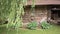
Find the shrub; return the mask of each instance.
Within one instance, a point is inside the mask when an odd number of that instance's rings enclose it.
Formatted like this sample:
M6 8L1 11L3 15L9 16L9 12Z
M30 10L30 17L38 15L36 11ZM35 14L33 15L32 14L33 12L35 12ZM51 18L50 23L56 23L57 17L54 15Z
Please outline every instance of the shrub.
M34 22L30 22L27 26L28 29L32 29L32 30L36 29L37 25L37 22L33 21Z
M46 29L50 28L50 24L48 23L46 22L48 21L44 21L40 23L42 24L41 25L42 29Z

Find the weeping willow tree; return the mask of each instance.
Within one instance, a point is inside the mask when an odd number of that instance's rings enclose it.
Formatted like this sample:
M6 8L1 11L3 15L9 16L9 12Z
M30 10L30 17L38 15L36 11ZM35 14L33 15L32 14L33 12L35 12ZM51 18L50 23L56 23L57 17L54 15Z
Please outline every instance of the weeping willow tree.
M3 20L7 20L8 21L8 25L10 24L11 27L14 23L14 25L17 24L18 21L18 25L21 21L22 23L22 15L24 15L24 5L26 4L27 0L0 0L0 20L5 21ZM8 27L9 26L7 26L7 27Z
M20 26L22 22L22 15L24 15L24 5L27 4L27 0L0 0L0 21L2 24L2 26L4 22L7 21L8 21L7 25L6 26L8 29L12 27L16 29L17 30L17 34L18 34L18 29ZM31 1L33 2L31 7L34 8L35 7L34 2L34 0ZM8 33L7 32L7 34L8 34Z
M24 6L27 0L0 0L0 21L5 22L5 20L8 21L7 26L6 26L8 29L12 27L14 27L17 31L18 32L18 28L19 28L22 22L22 15L24 15ZM3 25L3 24L2 23L2 25ZM8 33L7 32L7 34L8 34ZM17 34L18 34L19 33L17 33Z
M3 23L8 17L7 15L9 15L10 11L9 9L10 9L11 5L10 5L11 2L10 0L9 1L8 0L0 0L0 24ZM8 1L8 2L7 2ZM8 3L9 2L9 3Z

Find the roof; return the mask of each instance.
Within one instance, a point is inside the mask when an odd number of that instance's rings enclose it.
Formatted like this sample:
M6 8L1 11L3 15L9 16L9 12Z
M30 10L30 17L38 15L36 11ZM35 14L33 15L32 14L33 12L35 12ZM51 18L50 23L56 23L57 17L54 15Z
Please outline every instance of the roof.
M60 5L60 0L35 0L35 5ZM28 0L27 5L32 5L32 0Z

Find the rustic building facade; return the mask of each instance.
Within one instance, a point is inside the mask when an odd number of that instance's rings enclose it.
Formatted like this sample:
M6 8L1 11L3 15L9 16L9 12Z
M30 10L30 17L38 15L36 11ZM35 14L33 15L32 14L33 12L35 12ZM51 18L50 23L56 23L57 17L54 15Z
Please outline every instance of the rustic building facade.
M35 21L40 22L45 16L48 22L49 21L57 23L57 22L60 23L60 19L59 21L60 17L60 13L59 15L60 11L59 13L60 9L60 0L37 0L39 1L35 0L35 6L34 17L33 16L34 20L37 20ZM30 22L31 20L31 12L32 14L31 7L32 3L31 0L28 0L28 2L26 6L25 7L25 15L23 17L23 22L26 23Z

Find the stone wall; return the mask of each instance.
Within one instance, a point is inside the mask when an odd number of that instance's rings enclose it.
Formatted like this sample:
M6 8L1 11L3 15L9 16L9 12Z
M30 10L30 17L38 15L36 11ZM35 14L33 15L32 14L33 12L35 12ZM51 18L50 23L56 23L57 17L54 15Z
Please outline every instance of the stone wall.
M36 6L35 8L34 15L36 16L33 17L35 21L39 22L45 17L47 17L47 6ZM31 19L31 15L32 11L31 12L31 7L29 6L30 7L26 7L25 10L25 15L23 17L23 23L28 23L32 21Z

